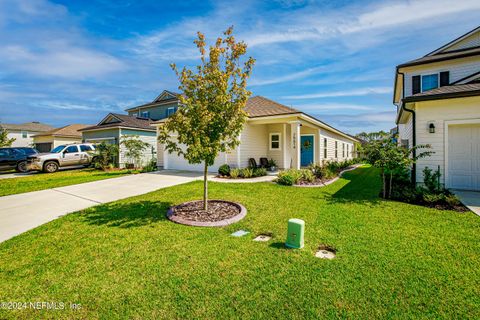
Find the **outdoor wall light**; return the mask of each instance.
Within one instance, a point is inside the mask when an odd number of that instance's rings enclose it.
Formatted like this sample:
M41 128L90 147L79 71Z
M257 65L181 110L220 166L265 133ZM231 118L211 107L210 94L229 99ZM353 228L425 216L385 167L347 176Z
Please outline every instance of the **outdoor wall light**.
M434 123L430 123L429 126L429 133L435 133L435 127Z

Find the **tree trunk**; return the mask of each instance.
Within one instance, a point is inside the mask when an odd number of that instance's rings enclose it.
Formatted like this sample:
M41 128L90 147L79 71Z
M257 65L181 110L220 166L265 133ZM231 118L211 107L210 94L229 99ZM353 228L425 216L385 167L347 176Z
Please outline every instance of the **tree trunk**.
M392 188L392 186L393 174L391 170L390 174L389 189L389 193L388 197L391 198Z
M382 183L383 181L382 186L383 197L385 200L386 196L386 186L385 173L383 168L382 170Z
M207 179L208 169L207 163L205 161L204 170L204 191L203 200L204 204L203 206L205 211L209 210L208 209L208 183Z

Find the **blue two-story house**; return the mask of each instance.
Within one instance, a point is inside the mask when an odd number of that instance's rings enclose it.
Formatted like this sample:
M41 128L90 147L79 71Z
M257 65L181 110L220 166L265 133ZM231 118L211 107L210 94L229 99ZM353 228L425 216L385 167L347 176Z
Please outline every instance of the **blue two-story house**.
M106 142L119 145L119 154L118 165L121 167L132 161L126 157L124 146L120 144L123 136L136 135L141 140L148 143L151 146L145 150L142 156L141 161L145 164L151 161L155 161L157 157L157 153L158 145L156 137L156 127L150 125L155 121L163 119L174 113L178 107L178 94L165 90L150 103L130 108L125 110L129 114L124 114L110 113L100 121L97 125L84 128L81 130L84 143L85 142L97 143Z

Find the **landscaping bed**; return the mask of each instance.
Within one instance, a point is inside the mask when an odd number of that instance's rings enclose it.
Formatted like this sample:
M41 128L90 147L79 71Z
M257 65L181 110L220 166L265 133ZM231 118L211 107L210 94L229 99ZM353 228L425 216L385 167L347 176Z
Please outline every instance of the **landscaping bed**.
M236 222L245 217L246 213L246 209L240 204L228 201L218 200L208 200L208 207L206 211L203 209L203 200L196 200L187 202L170 208L166 216L172 221L182 224L196 226L224 226Z

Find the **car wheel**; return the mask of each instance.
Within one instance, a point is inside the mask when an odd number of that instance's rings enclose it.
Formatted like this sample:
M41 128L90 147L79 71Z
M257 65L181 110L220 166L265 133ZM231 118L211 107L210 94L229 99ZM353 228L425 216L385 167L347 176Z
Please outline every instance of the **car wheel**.
M27 167L27 163L26 161L22 161L18 163L16 167L16 171L19 172L23 173L28 171Z
M58 165L55 161L49 161L45 163L44 168L44 172L50 173L54 173L54 172L58 171L59 166Z

